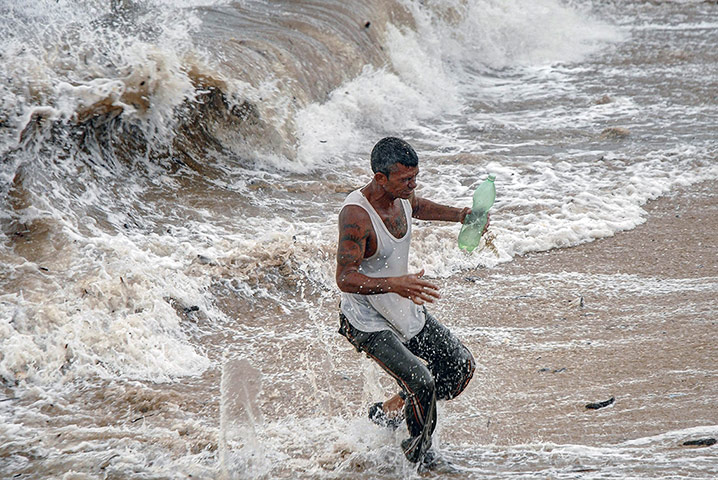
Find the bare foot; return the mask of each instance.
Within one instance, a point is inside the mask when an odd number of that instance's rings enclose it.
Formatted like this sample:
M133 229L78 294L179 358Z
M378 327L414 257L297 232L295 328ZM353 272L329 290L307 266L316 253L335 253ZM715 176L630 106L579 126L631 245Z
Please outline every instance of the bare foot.
M397 394L392 397L383 403L382 408L388 417L393 417L401 415L405 403L403 399Z

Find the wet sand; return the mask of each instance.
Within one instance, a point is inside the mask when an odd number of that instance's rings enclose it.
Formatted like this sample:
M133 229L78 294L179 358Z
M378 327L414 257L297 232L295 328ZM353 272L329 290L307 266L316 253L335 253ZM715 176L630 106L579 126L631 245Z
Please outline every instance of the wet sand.
M474 379L464 395L444 407L446 418L443 430L452 432L448 442L508 445L546 441L558 444L606 445L692 427L718 425L718 341L718 192L713 183L703 183L648 203L646 223L632 230L582 246L527 255L495 268L463 273L443 282L443 299L434 310L466 340L479 365ZM585 408L586 404L614 398L615 404L595 411Z

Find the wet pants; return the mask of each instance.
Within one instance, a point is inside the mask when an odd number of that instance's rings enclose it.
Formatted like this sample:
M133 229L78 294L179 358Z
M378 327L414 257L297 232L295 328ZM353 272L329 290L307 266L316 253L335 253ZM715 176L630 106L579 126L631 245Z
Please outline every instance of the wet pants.
M388 330L376 332L363 332L353 327L344 315L340 312L340 333L350 341L358 351L365 353L395 379L402 389L405 400L405 416L410 437L402 442L402 447L408 460L417 463L431 446L431 436L436 425L436 401L454 398L463 391L471 379L475 369L475 361L468 349L445 327L438 322L433 316L426 312L426 323L423 330L404 344L396 334Z

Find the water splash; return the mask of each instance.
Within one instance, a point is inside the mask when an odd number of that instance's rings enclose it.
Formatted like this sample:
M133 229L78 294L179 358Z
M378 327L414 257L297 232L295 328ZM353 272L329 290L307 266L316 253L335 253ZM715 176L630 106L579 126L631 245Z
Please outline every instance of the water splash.
M258 429L262 428L264 421L258 402L258 397L262 390L262 373L252 366L249 361L243 358L233 358L224 362L221 378L219 464L224 479L264 478L272 468L267 463L263 445L258 436Z

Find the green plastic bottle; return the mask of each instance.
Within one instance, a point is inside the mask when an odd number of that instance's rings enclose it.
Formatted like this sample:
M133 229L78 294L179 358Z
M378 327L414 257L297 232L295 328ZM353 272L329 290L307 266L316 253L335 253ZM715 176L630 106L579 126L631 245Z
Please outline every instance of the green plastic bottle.
M458 239L459 248L471 252L478 246L485 226L487 222L487 218L488 212L495 200L495 184L494 186L495 175L489 175L488 178L477 187L473 195L473 199L472 212L466 218L459 234Z

